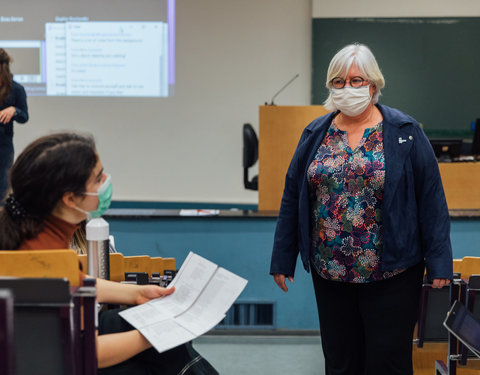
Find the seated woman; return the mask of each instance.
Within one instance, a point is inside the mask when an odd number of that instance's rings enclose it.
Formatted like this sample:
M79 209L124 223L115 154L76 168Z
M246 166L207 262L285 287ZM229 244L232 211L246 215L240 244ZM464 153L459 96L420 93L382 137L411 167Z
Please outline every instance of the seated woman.
M60 133L42 137L32 143L19 155L12 168L10 176L12 193L8 197L5 207L0 208L0 250L28 250L65 249L69 247L74 232L87 217L98 217L109 207L111 196L111 178L105 173L92 138L72 133ZM116 310L111 310L99 315L99 334L97 338L97 351L99 374L218 374L216 370L192 348L191 344L182 345L166 352L159 354L141 334L121 318ZM128 285L97 279L97 298L99 303L124 304L140 304L173 293L175 288L167 289L152 285Z

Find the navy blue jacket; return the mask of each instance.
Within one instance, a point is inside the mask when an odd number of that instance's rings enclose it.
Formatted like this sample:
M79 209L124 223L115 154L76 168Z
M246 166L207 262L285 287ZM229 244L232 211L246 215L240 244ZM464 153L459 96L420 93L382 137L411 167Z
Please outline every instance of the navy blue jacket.
M5 124L0 124L0 136L4 136L13 137L13 122L23 123L27 122L29 117L28 113L28 109L25 90L22 85L19 84L13 80L9 96L6 99L4 103L0 103L0 111L8 107L12 106L16 108L16 112L9 123Z
M450 237L450 219L437 162L429 141L417 122L411 117L393 108L376 104L383 116L383 131L385 162L385 176L383 210L383 237L382 270L387 271L410 267L425 259L428 279L432 280L436 278L452 279L452 255ZM307 170L331 123L335 113L330 113L315 120L307 126L303 132L287 172L282 200L275 235L270 272L294 276L296 261L299 251L305 270L309 272L311 225Z

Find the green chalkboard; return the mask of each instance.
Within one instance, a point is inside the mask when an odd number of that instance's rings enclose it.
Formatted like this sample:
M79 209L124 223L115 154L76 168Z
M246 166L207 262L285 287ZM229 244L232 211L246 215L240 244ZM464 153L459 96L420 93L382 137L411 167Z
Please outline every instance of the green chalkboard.
M380 98L381 103L400 109L417 119L423 126L428 136L442 136L471 138L471 122L480 117L480 18L407 18L403 19L387 18L337 19L324 19L314 18L313 23L313 46L312 104L322 104L328 94L325 84L326 74L329 62L335 53L347 44L357 42L368 45L374 54L386 80L386 86Z

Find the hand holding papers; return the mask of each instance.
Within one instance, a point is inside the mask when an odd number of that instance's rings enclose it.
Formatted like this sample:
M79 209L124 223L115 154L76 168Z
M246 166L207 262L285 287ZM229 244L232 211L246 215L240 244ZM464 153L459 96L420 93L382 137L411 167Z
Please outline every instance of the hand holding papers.
M169 286L175 286L175 292L168 296L153 300L145 304L122 311L120 315L143 334L158 351L162 352L189 341L203 334L211 329L223 319L227 311L243 290L247 284L246 280L224 269L194 253L190 252L176 276Z

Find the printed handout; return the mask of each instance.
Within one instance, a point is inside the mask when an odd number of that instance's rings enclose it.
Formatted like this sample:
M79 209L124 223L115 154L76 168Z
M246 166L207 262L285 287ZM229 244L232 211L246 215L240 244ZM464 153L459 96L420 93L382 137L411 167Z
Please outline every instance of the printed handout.
M130 308L121 312L120 315L143 334L155 348L158 352L162 352L194 339L212 329L224 318L227 311L245 288L247 281L210 261L194 253L190 252L176 276L168 287L175 286L175 292L171 295L150 301L144 304Z

